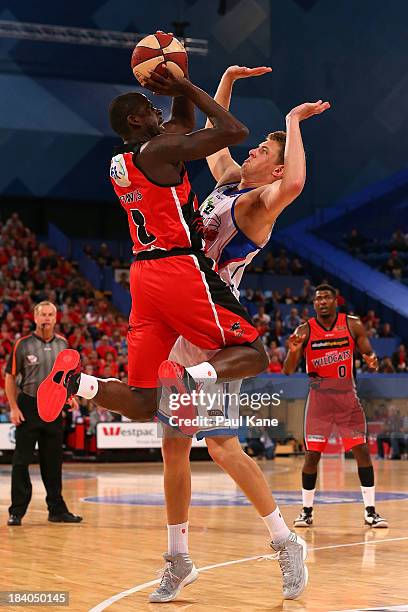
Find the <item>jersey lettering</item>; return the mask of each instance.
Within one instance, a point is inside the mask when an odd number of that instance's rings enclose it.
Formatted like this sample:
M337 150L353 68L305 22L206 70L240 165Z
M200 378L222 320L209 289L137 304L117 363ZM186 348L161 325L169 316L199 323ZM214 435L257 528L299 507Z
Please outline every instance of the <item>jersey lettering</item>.
M347 321L347 315L343 313L338 313L337 318L331 329L325 329L314 317L308 321L310 332L309 339L305 348L305 356L307 368L307 372L324 378L341 379L345 378L349 379L353 378L353 364L355 342L348 328Z

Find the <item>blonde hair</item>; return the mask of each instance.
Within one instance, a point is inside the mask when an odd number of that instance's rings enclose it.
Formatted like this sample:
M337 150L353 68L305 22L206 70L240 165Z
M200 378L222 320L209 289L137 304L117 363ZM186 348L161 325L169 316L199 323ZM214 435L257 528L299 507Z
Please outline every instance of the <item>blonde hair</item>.
M56 306L52 302L45 300L35 305L34 309L34 314L36 315L42 306L51 306L55 309L55 313L57 310Z
M284 154L286 142L286 132L282 131L276 131L268 134L266 138L268 140L275 141L280 145L277 162L279 164L284 164Z

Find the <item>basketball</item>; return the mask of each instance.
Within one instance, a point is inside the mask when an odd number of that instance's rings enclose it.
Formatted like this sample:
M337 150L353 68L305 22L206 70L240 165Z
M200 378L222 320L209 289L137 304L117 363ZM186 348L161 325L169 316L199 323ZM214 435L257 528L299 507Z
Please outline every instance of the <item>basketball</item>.
M178 40L170 33L165 33L158 30L155 34L149 35L142 39L136 46L132 54L131 65L133 73L137 80L143 85L145 80L149 77L150 73L154 71L160 74L163 74L162 64L165 64L168 70L176 76L184 76L187 71L187 54L182 43Z

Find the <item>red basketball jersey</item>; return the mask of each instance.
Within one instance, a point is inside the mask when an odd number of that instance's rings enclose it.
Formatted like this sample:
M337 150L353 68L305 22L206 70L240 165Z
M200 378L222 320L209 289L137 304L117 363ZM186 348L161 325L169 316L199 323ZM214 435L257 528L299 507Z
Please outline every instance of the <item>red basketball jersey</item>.
M337 317L331 329L326 329L314 318L309 319L308 323L310 331L309 339L305 348L304 354L306 361L307 372L309 375L314 374L323 378L334 378L336 379L353 378L355 342L350 332L347 321L347 315L343 313L338 313Z
M202 226L197 199L192 189L184 166L179 183L173 186L159 186L147 178L141 169L135 166L134 159L137 165L137 156L140 145L129 151L124 144L124 152L114 156L111 161L110 176L115 192L127 214L130 232L133 243L133 253L137 254L143 251L168 251L179 248L196 250L201 250L204 244L199 232Z

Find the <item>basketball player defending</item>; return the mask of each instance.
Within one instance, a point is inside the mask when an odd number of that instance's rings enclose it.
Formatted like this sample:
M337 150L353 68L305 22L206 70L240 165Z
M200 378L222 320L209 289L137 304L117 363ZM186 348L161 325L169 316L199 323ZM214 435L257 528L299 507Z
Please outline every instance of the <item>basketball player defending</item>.
M301 104L289 113L286 120L288 132L274 132L249 153L248 159L240 166L235 162L227 147L206 159L218 185L199 208L203 216L206 253L217 262L220 275L235 294L239 295L238 287L245 267L268 241L275 221L281 211L302 192L306 175L305 159L299 122L324 111L330 104L320 102ZM266 524L283 573L283 591L286 598L293 599L301 593L307 583L306 548L304 541L289 530L275 502L263 473L255 462L243 452L237 437L238 430L222 425L200 430L196 437L205 437L209 452L215 462L230 475L246 495ZM171 426L166 426L162 446L168 530L168 551L164 556L166 563L161 583L158 588L150 597L151 602L167 602L173 600L184 586L196 579L198 574L188 554L188 514L191 497L191 480L189 460L192 438L177 435ZM225 108L229 107L233 83L237 79L264 74L272 69L264 67L251 69L232 65L223 76L214 99ZM213 355L180 337L169 358L188 367ZM158 417L167 424L171 417L168 395L163 394ZM227 386L227 394L238 399L241 381L234 381ZM228 418L238 418L239 403L229 399ZM222 385L207 384L205 388L206 396L218 397L216 387L221 386L221 399L223 395ZM227 408L222 400L216 406L219 415L225 413Z
M79 372L79 353L70 350L60 353L50 374L40 386L38 392L39 413L44 420L50 421L58 416L68 396L75 395L95 400L101 406L135 420L150 420L157 410L158 387L166 383L176 388L178 393L188 395L201 383L219 380L227 381L258 374L267 368L268 358L261 340L246 311L214 270L214 262L204 256L201 218L196 197L191 188L183 162L207 157L228 146L241 142L248 134L247 128L205 93L186 78L178 78L169 73L164 77L153 72L144 86L157 93L174 97L173 109L184 110L184 117L194 117L193 104L207 115L213 127L189 133L192 125L175 118L163 125L161 112L141 93L130 93L118 96L110 105L110 120L112 127L123 140L122 147L112 159L110 174L114 189L127 215L136 261L131 265L130 284L132 299L128 338L128 385L114 379L103 380ZM204 349L220 349L212 359L186 369L177 363L166 361L175 342L180 335ZM192 401L179 408L177 417L181 428L197 414Z
M337 312L336 291L329 285L321 285L316 288L313 304L317 315L298 327L289 340L289 349L284 365L284 372L289 375L295 371L303 354L305 358L307 371L310 378L310 387L306 403L304 428L306 452L302 475L302 495L303 509L294 522L294 527L310 527L313 523L313 507L318 463L335 425L343 441L345 451L351 450L357 463L358 471L365 510L365 524L375 528L389 527L387 521L375 512L375 498L374 471L366 439L366 422L364 412L357 395L354 376L354 351L358 350L372 372L378 370L378 361L367 336L363 325L358 317Z

